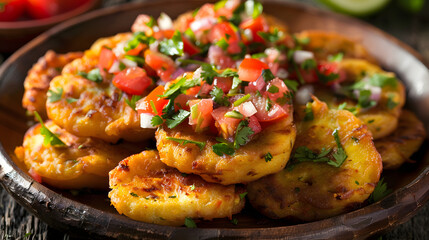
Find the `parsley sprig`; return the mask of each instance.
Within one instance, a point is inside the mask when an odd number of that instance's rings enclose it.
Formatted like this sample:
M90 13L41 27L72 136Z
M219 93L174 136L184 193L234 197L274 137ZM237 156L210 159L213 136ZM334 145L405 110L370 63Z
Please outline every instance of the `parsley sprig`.
M169 137L168 137L165 139L177 142L183 145L190 144L188 143L193 144L194 144L198 146L202 152L202 150L203 150L206 144L207 143L196 141L185 139Z
M57 135L53 133L45 126L41 117L38 113L39 112L35 111L34 114L36 118L39 121L40 125L41 123L40 134L44 136L44 141L43 143L45 146L50 144L52 146L60 146L58 147L66 146L66 144L60 139L59 139Z

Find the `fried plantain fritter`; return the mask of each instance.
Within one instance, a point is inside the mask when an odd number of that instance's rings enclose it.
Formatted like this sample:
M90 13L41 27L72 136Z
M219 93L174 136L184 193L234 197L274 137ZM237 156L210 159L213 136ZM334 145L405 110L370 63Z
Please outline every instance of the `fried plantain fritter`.
M294 149L292 164L280 172L260 179L248 184L248 196L251 203L258 211L271 218L295 218L306 221L318 220L343 213L359 205L367 199L374 189L379 180L382 168L381 157L374 147L371 134L363 123L350 112L343 110L329 110L326 104L315 99L312 105L312 111L315 119L305 121L302 113L298 109L297 124L297 137ZM340 144L346 155L344 162L338 167L331 166L339 163L342 154L337 145ZM338 134L338 143L336 141L334 131Z
M124 143L113 145L94 138L79 137L67 132L56 125L52 121L48 121L44 124L50 131L58 135L61 140L67 145L65 146L53 146L44 144L44 137L40 132L42 125L38 124L29 129L24 137L23 146L17 147L15 151L16 156L19 161L25 164L26 168L40 176L43 182L55 187L65 189L93 188L104 189L108 188L108 172L116 166L124 158L139 151L143 148Z
M50 85L50 90L57 93L62 91L60 98L55 101L47 101L47 109L48 117L53 120L56 124L68 131L78 136L89 137L95 137L110 142L115 142L122 138L128 141L140 141L152 137L154 133L153 129L141 129L139 119L137 112L128 105L127 101L132 98L121 91L112 84L111 80L112 76L105 76L102 82L97 82L91 81L79 75L78 72L87 72L98 67L98 61L100 52L103 46L113 48L118 44L130 38L132 34L119 34L112 37L101 39L94 43L90 50L86 51L84 57L76 60L64 67L62 75L53 79Z
M376 140L374 143L383 160L383 169L395 169L401 166L404 162L411 161L410 158L412 154L418 150L426 137L426 134L423 123L415 116L415 114L407 110L402 110L396 130L390 135L386 137Z
M167 166L159 160L159 156L157 151L143 151L143 152L129 157L120 162L118 166L110 172L110 186L112 189L109 196L113 205L119 213L136 220L157 224L179 226L185 224L185 218L200 218L208 220L215 218L231 217L234 214L240 212L246 202L238 195L245 190L233 185L227 186L211 183L207 183L198 176L182 174L175 169Z
M240 147L232 156L226 155L220 156L213 152L212 146L217 143L214 136L210 136L205 134L197 134L190 126L179 126L173 129L164 128L160 128L156 131L157 147L159 151L161 161L169 166L177 168L181 172L200 175L205 181L220 183L224 185L239 183L248 183L269 174L277 172L284 168L289 158L295 139L296 133L295 126L291 123L292 117L287 118L276 122L268 126L252 140L244 146ZM202 142L207 143L202 151L197 145L191 144L184 145L174 141L166 139L170 137ZM269 152L272 156L271 161L265 161L265 155Z
M29 71L24 83L25 92L23 96L22 103L23 107L31 114L35 111L44 116L46 115L45 105L46 105L47 96L46 95L48 91L50 81L55 77L61 74L62 68L67 64L78 58L82 57L84 53L78 52L72 52L64 54L58 54L49 49L43 57L39 58L38 62L34 64Z

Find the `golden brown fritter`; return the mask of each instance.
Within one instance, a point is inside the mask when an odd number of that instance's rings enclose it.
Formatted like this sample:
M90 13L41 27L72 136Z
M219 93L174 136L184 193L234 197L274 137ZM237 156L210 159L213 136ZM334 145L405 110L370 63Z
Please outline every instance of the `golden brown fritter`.
M379 179L382 168L381 157L374 147L371 134L363 123L350 112L343 110L329 110L326 104L315 99L312 105L314 120L304 121L301 112L297 118L297 135L294 152L293 164L280 172L260 179L248 184L248 196L251 203L258 211L271 218L295 218L307 221L317 220L344 213L365 201L373 191ZM340 152L333 134L336 129L340 143L347 157L340 167L331 166L326 162L298 160L297 149L307 147L306 153L311 152L314 158L328 149L332 149L326 156L331 161L338 162L334 156ZM310 158L305 155L304 159Z
M112 76L105 76L103 82L97 83L76 74L80 71L88 72L97 67L100 51L103 46L113 48L119 43L125 41L131 37L131 34L119 34L113 37L98 40L91 48L85 52L85 56L72 62L65 67L61 76L54 78L50 85L50 90L57 92L63 91L61 98L57 101L51 102L47 101L47 109L48 117L53 120L56 124L68 131L78 136L99 138L106 141L115 142L122 138L128 141L140 141L153 137L154 129L141 129L137 112L128 105L126 101L132 98L118 89L111 82Z
M29 129L25 135L23 145L15 149L15 153L19 161L25 164L27 170L31 170L41 176L43 182L55 187L65 189L93 188L108 189L108 173L124 158L141 150L145 146L140 146L124 143L113 145L94 138L77 137L60 128L51 121L47 121L45 125L50 131L56 134L68 146L58 146L44 145L44 136L40 133L41 125L38 124Z
M423 123L415 116L415 114L407 110L402 110L401 114L399 118L398 126L394 132L390 135L386 137L379 139L374 142L376 147L382 158L383 162L383 167L386 169L394 169L400 167L404 162L409 161L412 154L418 150L426 137L426 134Z
M236 150L235 154L231 156L226 155L220 156L213 152L212 146L217 143L214 136L210 136L203 133L197 133L189 126L179 126L173 129L164 128L160 128L156 131L157 147L159 151L161 161L169 166L177 168L181 172L200 175L205 181L220 183L225 185L239 183L248 183L269 174L277 172L284 168L289 159L290 153L294 144L296 132L295 127L291 122L292 116L274 123L264 128L262 132L256 135L250 142ZM174 141L166 139L170 137L203 142L207 145L201 150L196 144L188 144L184 145ZM267 162L264 156L269 152L273 156L272 160Z
M74 60L83 56L83 53L79 52L72 52L64 54L58 54L49 49L43 57L39 58L38 62L30 69L24 83L25 92L22 100L22 104L25 109L27 109L28 113L32 115L35 110L40 114L44 116L46 115L45 104L46 104L47 96L46 95L49 88L49 84L52 79L56 76L60 75L63 67L67 64Z
M231 218L233 214L240 212L246 202L238 195L245 190L233 185L227 186L206 182L196 175L188 175L182 174L175 169L167 166L159 160L159 156L157 151L145 151L141 153L131 156L120 162L118 166L110 172L110 186L112 189L109 194L112 204L118 212L136 220L157 224L179 226L185 224L185 218L200 218L208 220L227 217Z
M304 50L312 51L317 59L325 60L331 55L335 55L341 52L343 53L345 58L351 58L364 59L372 63L377 64L377 62L367 51L361 44L357 42L347 38L340 34L334 32L330 32L317 30L306 30L295 35L300 39L304 38L308 38L310 40L309 43L303 46Z
M330 89L320 87L316 88L315 94L318 98L327 103L329 107L336 108L342 103L347 102L347 109L357 109L357 113L356 116L366 124L373 135L374 139L378 139L390 135L396 128L401 110L405 103L405 89L403 85L399 80L395 86L387 85L381 88L380 98L376 106L369 109L359 109L356 101L349 98L336 98L332 90ZM381 68L364 60L356 59L345 59L339 63L340 65L340 69L346 73L347 77L346 81L353 82L357 82L366 77L370 77L375 74L382 74L386 76L394 77L393 73L383 71ZM394 103L394 106L389 105L390 102Z

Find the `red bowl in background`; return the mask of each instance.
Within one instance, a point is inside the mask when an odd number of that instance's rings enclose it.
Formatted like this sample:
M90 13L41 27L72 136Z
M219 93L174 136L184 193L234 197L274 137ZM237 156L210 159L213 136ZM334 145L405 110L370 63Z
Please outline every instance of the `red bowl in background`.
M52 17L41 19L35 19L18 21L10 22L0 22L0 52L12 52L16 50L37 36L41 33L47 30L53 26L59 23L77 16L96 8L101 4L101 0L89 0L80 6L76 8L58 15Z

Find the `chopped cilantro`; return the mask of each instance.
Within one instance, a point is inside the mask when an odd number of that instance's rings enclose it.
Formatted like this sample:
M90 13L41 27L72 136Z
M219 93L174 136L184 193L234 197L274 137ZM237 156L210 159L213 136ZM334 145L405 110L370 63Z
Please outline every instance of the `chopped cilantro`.
M248 100L251 96L252 95L248 94L244 96L234 102L233 105L236 107Z
M366 123L370 123L369 124L374 122L376 120L372 119L370 120Z
M174 196L168 196L168 198L176 198L176 196L172 195Z
M220 39L220 40L216 42L216 46L220 47L222 50L226 51L228 49L229 45L227 41L226 42L225 38L224 38Z
M72 103L78 101L79 99L68 97L70 98L66 98L67 103Z
M306 59L305 61L301 63L301 68L307 71L311 70L316 68L317 64L315 60L313 59Z
M165 138L168 140L171 140L179 143L180 144L185 145L190 143L193 144L197 145L200 149L201 150L203 150L206 144L207 143L196 141L195 141L184 139L169 137Z
M355 184L358 185L359 185L359 183L356 179L355 181Z
M162 124L163 124L163 120L160 116L156 115L153 117L152 116L151 123L153 126L158 126Z
M284 82L288 88L289 89L290 89L295 92L296 92L298 87L299 83L294 80L291 80L285 79Z
M130 195L134 197L138 197L138 195L136 193L130 192Z
M238 225L238 219L237 218L233 218L232 220L231 218L231 223L235 225Z
M321 82L326 84L327 83L331 82L339 78L339 74L335 73L331 73L328 75L322 73L318 71L316 71L316 73L318 77Z
M197 228L197 226L193 219L188 217L185 218L185 223L184 223L187 228Z
M243 82L237 77L234 77L233 80L232 86L229 92L230 94L233 93L237 93L239 89L238 90L239 85Z
M312 103L310 102L309 101L306 105L306 107L304 111L305 112L304 121L310 121L314 120L314 116L312 108Z
M388 76L381 74L375 73L377 74L373 74L370 78L369 81L371 85L381 87L390 86L396 88L398 83L398 80L394 77Z
M295 38L297 43L300 45L306 45L310 43L310 38L308 37L305 37L301 38Z
M271 161L273 157L270 152L267 152L264 156L266 162L267 162Z
M248 193L249 192L244 192L240 194L239 195L239 196L241 200L245 198Z
M279 92L279 88L277 86L273 85L271 85L267 91L274 94L274 93L278 93Z
M66 146L66 144L58 138L58 136L51 132L44 124L42 119L36 110L35 112L34 110L34 115L41 125L40 132L40 134L44 136L44 140L43 145L45 145L45 146L49 144L52 146Z
M192 184L190 187L191 192L192 191L195 190L195 184Z
M213 101L219 105L224 106L230 106L230 102L229 102L227 97L223 95L225 94L224 93L222 89L215 86L211 92L210 93L211 97L212 96Z
M277 98L276 103L280 104L278 105L292 104L293 94L290 92L286 92L288 93L283 93L283 96L279 98Z
M261 3L257 1L253 0L247 0L244 4L244 9L246 13L248 16L252 16L252 18L256 18L260 15L261 15L263 11L263 7Z
M274 32L264 32L260 31L256 33L267 42L275 43L276 42L282 37L283 33L276 28L272 31Z
M166 119L166 123L167 127L171 129L175 127L185 120L190 114L190 112L182 109L180 109L179 112L175 113L172 117L171 119Z
M209 64L204 64L200 67L202 68L201 77L203 79L209 84L211 85L213 83L214 77L218 76L218 72L216 71L214 66Z
M216 143L218 144L214 144L212 147L213 152L217 154L219 156L223 156L224 154L228 155L232 155L236 152L235 151L234 147L231 146L231 144L223 143Z
M381 178L377 184L369 198L369 201L372 203L376 202L382 199L386 196L392 192L392 190L387 188L387 184L385 183L383 178Z
M159 51L164 54L171 56L172 56L176 55L181 56L184 54L183 49L184 47L180 31L176 30L174 34L171 39L166 39L162 40L159 44Z
M333 62L338 62L342 61L342 60L344 56L345 55L341 52L335 55L332 55L328 56L328 61Z
M56 91L50 90L48 90L48 102L53 103L51 102L56 102L60 100L61 100L63 92L63 88L58 87L57 89L56 87Z
M136 107L136 102L142 98L142 97L138 95L134 95L130 98L132 99L125 98L125 101L129 107L130 106L134 111Z
M264 69L261 74L265 82L271 81L271 80L275 78L274 74L272 73L270 69Z
M331 160L327 157L327 156L331 149L327 149L323 148L319 154L316 153L309 149L309 148L305 146L301 146L296 149L296 150L293 156L293 159L298 162L305 162L309 161L316 162L327 162Z
M338 107L338 110L344 110L346 108L347 104L347 102L345 102L341 103Z
M89 80L97 83L101 83L103 80L102 76L101 76L99 68L95 68L93 69L87 73L83 72L78 72L78 75Z
M235 110L231 111L230 111L226 113L225 114L224 116L226 117L239 119L243 119L244 117L241 113Z
M355 141L357 144L359 141L359 139L353 136L350 138Z
M146 62L145 61L143 57L136 56L132 55L125 55L124 57L127 59L137 63L137 64L142 65Z
M374 106L378 103L375 101L370 99L371 93L371 91L369 90L361 90L359 93L358 101L358 105L362 107L363 108L369 108Z
M119 68L121 72L123 70L126 69L126 65L122 62L119 62Z
M397 106L399 104L392 99L394 99L394 95L389 95L388 97L387 106L389 110L391 110Z
M270 98L268 97L267 96L266 103L266 109L265 107L266 111L270 111L272 107L272 102Z
M336 129L333 133L337 146L337 151L332 154L335 160L336 160L335 162L330 160L329 162L328 160L328 164L336 167L340 167L347 158L347 155L344 150L341 144L341 142L338 134L338 130Z
M133 49L134 49L141 43L148 45L149 45L157 40L153 37L146 36L145 33L141 32L137 32L133 34L133 38L129 40L124 48L124 51L127 52Z
M242 120L237 127L234 142L234 148L237 149L241 146L243 146L251 139L249 139L252 134L254 134L254 131L247 125L249 124L248 121L244 120Z
M148 22L144 24L147 26L151 28L154 26L154 19L151 15L150 18Z

